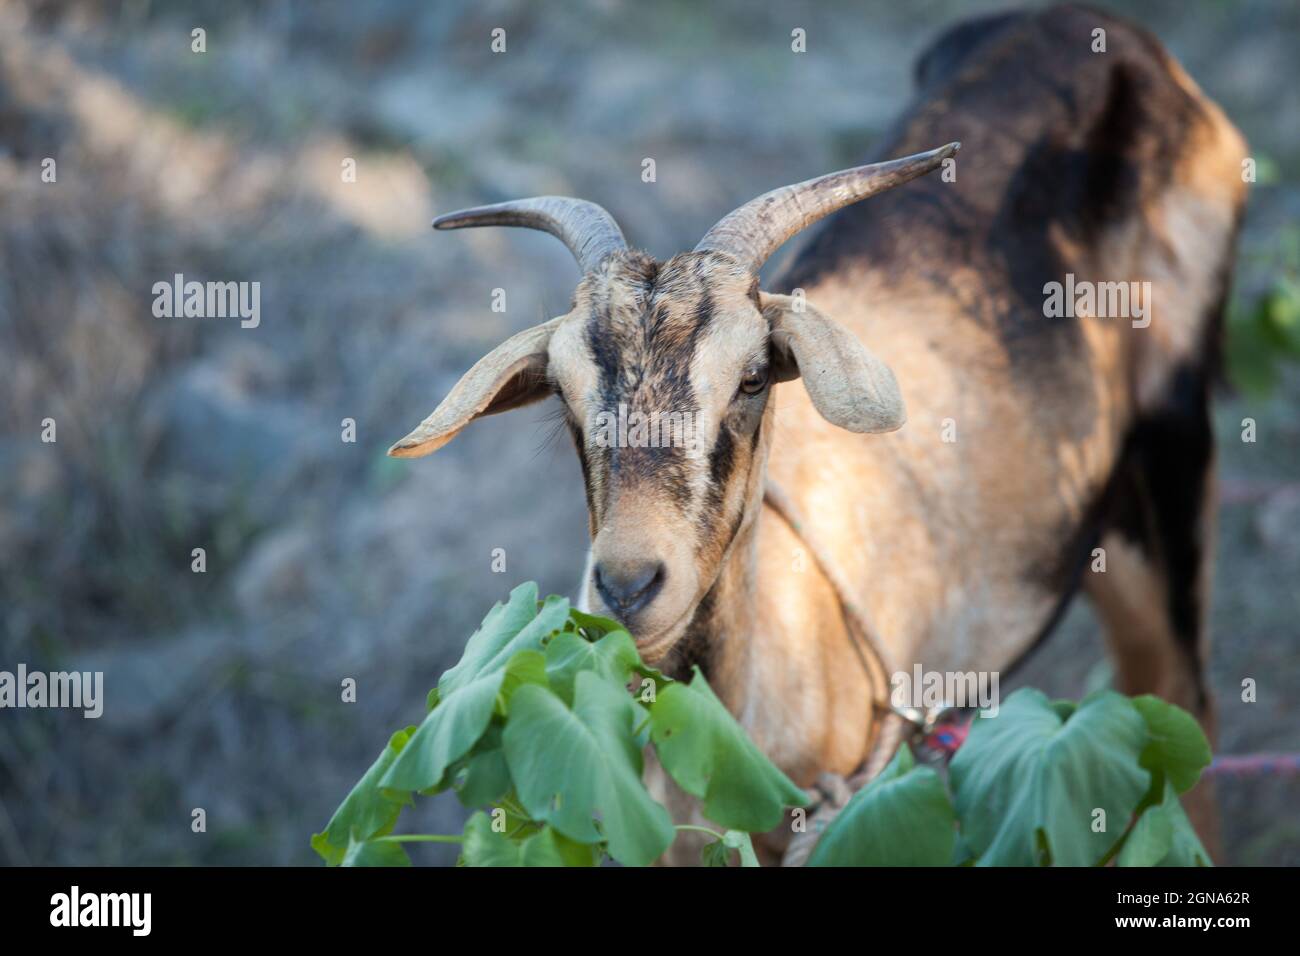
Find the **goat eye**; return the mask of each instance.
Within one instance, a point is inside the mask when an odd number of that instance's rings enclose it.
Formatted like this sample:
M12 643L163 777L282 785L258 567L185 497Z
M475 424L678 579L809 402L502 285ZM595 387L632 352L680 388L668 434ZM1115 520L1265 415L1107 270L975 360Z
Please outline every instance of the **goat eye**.
M752 371L745 374L740 383L740 389L744 394L753 395L759 393L765 388L768 382L768 369L762 369L760 370Z

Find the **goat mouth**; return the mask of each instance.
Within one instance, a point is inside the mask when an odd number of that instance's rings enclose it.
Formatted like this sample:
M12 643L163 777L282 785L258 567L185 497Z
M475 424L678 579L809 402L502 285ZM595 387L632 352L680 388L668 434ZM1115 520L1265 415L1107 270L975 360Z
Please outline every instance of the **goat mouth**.
M652 667L656 666L666 656L667 652L676 641L671 629L654 638L644 640L640 639L636 640L637 649L644 663Z
M687 607L680 616L667 626L650 635L632 634L639 654L647 665L656 666L679 640L682 632L693 616L698 606L697 602Z

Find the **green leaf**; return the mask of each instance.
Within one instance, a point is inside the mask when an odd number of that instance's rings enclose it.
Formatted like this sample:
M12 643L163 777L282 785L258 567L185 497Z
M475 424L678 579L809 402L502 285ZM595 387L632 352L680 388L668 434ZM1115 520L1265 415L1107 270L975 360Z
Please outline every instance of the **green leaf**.
M954 867L963 866L972 866L976 864L976 857L960 832L957 832L954 839L953 853L949 864Z
M1049 701L1052 709L1063 722L1069 720L1073 715L1077 709L1078 705L1074 701L1062 699Z
M599 861L601 854L597 846L583 844L569 839L550 827L544 827L540 832L522 841L522 865L528 867L594 867Z
M1185 866L1208 866L1213 864L1187 818L1174 788L1166 781L1162 802L1147 809L1137 820L1115 861L1120 867Z
M383 786L400 789L436 792L447 787L451 766L471 750L487 730L493 714L520 686L544 680L544 658L538 650L525 649L514 654L501 668L489 670L441 698L436 707L428 713L408 745L382 780Z
M577 627L581 629L589 641L597 641L607 634L617 631L625 631L624 626L615 620L590 614L574 608L570 612L570 618Z
M520 843L510 840L504 832L493 831L492 820L487 813L481 811L472 814L464 827L461 860L464 865L478 867L512 867L522 865Z
M911 751L904 745L883 771L864 788L856 793L831 823L818 842L808 862L809 866L947 866L954 860L955 815L942 781L932 768L915 766Z
M674 682L662 688L651 708L651 737L662 765L684 791L703 800L703 815L724 827L751 832L766 832L781 823L785 806L802 806L808 798L760 751L711 690L697 667L690 685Z
M1141 765L1151 771L1163 771L1169 782L1178 793L1185 793L1196 783L1203 769L1210 764L1212 757L1210 745L1199 724L1188 712L1153 695L1144 695L1133 699L1133 704L1146 722L1149 739L1141 757Z
M386 841L366 841L352 840L340 865L346 867L410 867L412 862L401 843Z
M1172 821L1159 805L1150 808L1141 814L1125 841L1124 845L1116 859L1116 865L1124 867L1152 867L1169 854L1173 841Z
M551 596L538 612L536 584L530 582L514 588L507 604L496 604L470 639L460 662L445 673L427 701L432 706L408 748L386 773L383 786L434 793L447 786L447 770L473 747L485 731L498 703L503 711L514 691L522 684L544 680L544 659L540 653L544 639L564 625L569 610L567 599Z
M505 674L498 697L497 710L503 717L507 713L509 702L516 690L525 684L547 685L546 656L539 650L526 649L516 652L505 665Z
M618 685L627 685L640 660L634 641L626 631L618 630L606 634L594 643L573 632L559 632L547 645L545 657L545 675L550 684L567 703L572 703L574 679L580 671L593 671Z
M546 826L522 839L513 840L505 834L493 830L491 818L482 811L471 816L465 827L461 858L463 865L481 867L592 867L599 861L599 852L597 848L569 840L551 828Z
M739 830L728 830L720 838L705 845L702 849L702 862L705 867L730 867L730 856L732 852L737 852L741 868L756 867L760 866L749 834Z
M438 693L443 702L452 694L486 674L502 670L517 651L530 648L540 650L546 637L563 627L569 615L569 603L564 597L549 596L539 612L537 605L537 585L529 581L512 590L508 603L495 605L469 640L460 661L442 675L438 685Z
M313 835L311 845L328 864L335 866L342 864L354 839L364 840L391 832L403 806L412 803L411 794L386 792L380 782L416 731L413 726L393 734L385 748L336 810L322 833Z
M548 822L563 835L581 843L595 843L607 838L610 857L628 865L647 865L661 855L676 835L667 811L650 796L641 779L642 761L633 733L643 711L622 688L610 684L591 671L577 674L572 711L556 693L534 684L520 688L513 699L503 738L508 765L522 804L532 818ZM595 828L598 814L604 833Z
M704 845L701 852L701 861L703 866L708 868L729 867L731 850L719 838Z
M996 717L975 718L967 739L950 764L950 781L964 838L982 865L1033 865L1047 858L1059 865L1093 865L1118 841L1152 781L1138 761L1148 740L1144 721L1129 699L1110 691L1089 695L1066 721L1041 692L1024 688L1007 698ZM1106 832L1093 832L1094 809L1106 811Z
M448 768L471 749L487 729L505 674L503 669L483 675L443 697L435 708L429 712L400 756L388 770L382 781L382 786L410 790L436 790L445 787Z
M502 744L502 725L498 722L492 722L465 762L465 766L455 785L458 798L465 807L480 807L493 804L510 791L512 784Z
M738 851L742 868L759 867L759 863L752 844L752 840L749 833L736 830L729 830L724 833L722 842L726 847Z
M1164 803L1158 809L1168 816L1172 825L1172 843L1169 853L1155 865L1184 867L1199 866L1203 867L1214 866L1210 856L1202 844L1184 810L1176 792L1167 785Z

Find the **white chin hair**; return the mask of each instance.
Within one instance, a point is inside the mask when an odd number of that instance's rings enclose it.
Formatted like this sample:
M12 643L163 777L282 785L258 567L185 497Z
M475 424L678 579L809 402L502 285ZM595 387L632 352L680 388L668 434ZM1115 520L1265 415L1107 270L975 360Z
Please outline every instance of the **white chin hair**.
M594 561L592 552L589 550L575 600L572 605L578 610L584 613L591 613L589 594L590 590L589 584L591 579Z

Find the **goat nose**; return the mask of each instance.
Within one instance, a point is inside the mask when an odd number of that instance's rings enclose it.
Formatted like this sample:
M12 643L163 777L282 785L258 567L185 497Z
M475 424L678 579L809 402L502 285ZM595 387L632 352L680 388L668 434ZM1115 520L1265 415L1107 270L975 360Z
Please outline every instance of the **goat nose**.
M595 584L598 592L609 607L622 615L632 615L649 604L661 589L666 575L664 563L656 561L638 561L613 564L598 564L595 569Z

